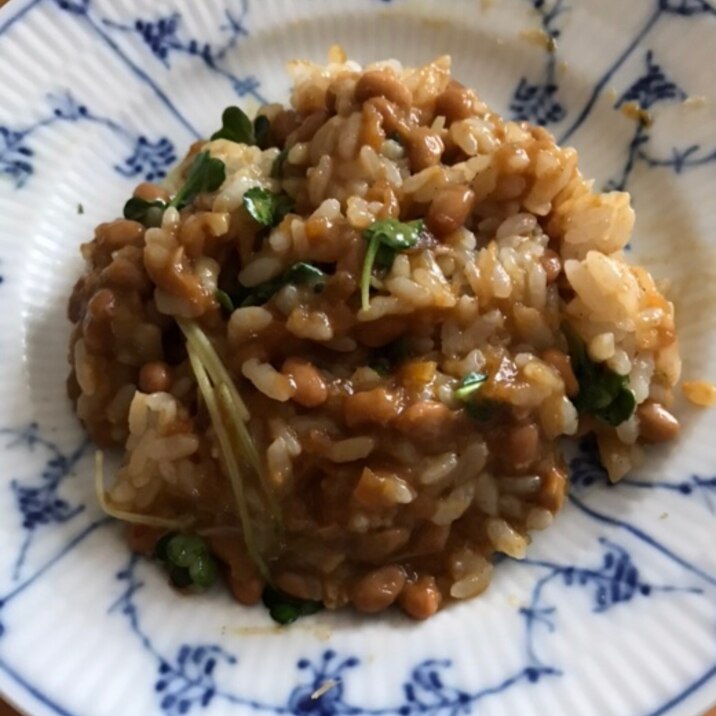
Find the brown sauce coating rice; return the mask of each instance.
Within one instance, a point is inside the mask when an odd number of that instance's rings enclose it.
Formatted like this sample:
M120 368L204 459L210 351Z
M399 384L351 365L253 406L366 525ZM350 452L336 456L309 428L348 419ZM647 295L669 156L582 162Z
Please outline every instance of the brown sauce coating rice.
M471 91L451 79L449 57L418 69L403 68L393 60L362 69L354 63L292 63L294 90L290 109L270 104L259 111L270 120L268 149L218 139L194 145L170 187L139 186L135 195L151 200L173 195L198 151L207 150L226 165L226 181L182 210L167 209L158 228L123 219L99 225L93 240L81 247L88 269L75 287L68 310L73 326L68 390L80 419L98 446L124 448L124 462L107 497L121 510L172 519L188 515L223 564L231 591L242 604L258 602L264 582L242 543L233 495L176 319L193 320L210 339L252 413L248 426L281 512L281 538L271 538L259 514L254 521L276 587L293 596L373 613L397 603L411 618L426 619L448 601L476 596L488 586L495 551L523 558L531 531L546 528L563 503L568 477L555 441L561 436L594 431L609 476L618 481L639 459L642 443L674 439L680 426L668 410L680 368L671 304L659 293L647 271L626 264L622 251L631 236L633 213L626 193L597 193L578 171L576 150L558 147L546 129L500 119ZM562 327L567 321L594 362L625 378L639 407L617 428L578 412L573 401L580 389ZM373 275L370 307L361 308L360 281L367 244L362 234L376 219L426 222L416 246L398 254L387 273ZM288 283L260 305L240 307L228 316L216 299L217 287L230 292L274 279L299 261L328 266L324 291ZM290 195L296 207L268 233L249 216L241 200L247 189L257 186ZM489 410L477 420L454 393L473 371L489 376L479 395ZM133 524L131 540L136 550L149 552L160 531ZM281 179L271 175L280 150L286 151Z

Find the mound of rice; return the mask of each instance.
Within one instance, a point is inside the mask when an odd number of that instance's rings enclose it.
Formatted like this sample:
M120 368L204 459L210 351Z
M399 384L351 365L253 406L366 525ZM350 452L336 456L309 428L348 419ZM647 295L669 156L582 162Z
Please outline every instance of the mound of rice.
M125 460L105 498L119 516L133 523L132 542L145 551L175 523L206 538L239 602L255 603L267 582L290 596L373 613L396 603L413 618L427 618L449 600L474 597L488 586L493 552L523 558L531 531L548 527L563 500L568 479L557 445L558 438L594 433L609 477L617 481L639 460L643 443L673 439L680 426L668 410L680 371L672 305L661 295L648 273L624 260L635 218L627 193L600 193L578 171L576 150L557 146L548 130L500 118L473 92L452 79L448 56L414 70L391 60L361 68L334 50L328 66L296 61L288 67L294 82L291 107L262 106L253 144L225 137L195 144L167 187L140 184L134 196L163 207L159 222L120 219L98 226L93 240L81 247L89 268L73 292L70 393L79 417L98 446L123 446ZM187 348L188 325L202 336L246 407L236 408L248 440L234 457L244 479L244 516L221 438L228 402L214 412ZM224 164L225 178L215 190L202 190L185 207L168 205L204 151ZM396 251L366 276L366 252L375 226L415 227L413 246ZM274 222L258 222L247 199L282 196L290 210ZM308 264L323 275L320 284L288 279L295 266Z

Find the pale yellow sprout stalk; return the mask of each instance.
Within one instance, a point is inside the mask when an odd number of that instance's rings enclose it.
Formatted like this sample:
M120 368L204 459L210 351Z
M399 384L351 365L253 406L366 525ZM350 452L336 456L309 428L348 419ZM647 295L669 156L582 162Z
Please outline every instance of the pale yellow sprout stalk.
M194 521L192 515L179 518L167 518L131 512L119 509L111 505L107 499L107 495L104 485L104 452L97 450L95 454L95 489L98 502L102 510L108 515L121 521L169 530L182 531L191 526Z

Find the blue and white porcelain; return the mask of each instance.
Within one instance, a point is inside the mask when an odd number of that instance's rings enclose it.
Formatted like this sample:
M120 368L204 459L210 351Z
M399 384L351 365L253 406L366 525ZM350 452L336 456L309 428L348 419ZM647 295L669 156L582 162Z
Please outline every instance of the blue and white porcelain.
M0 10L0 663L0 692L31 716L213 716L299 714L322 716L513 716L698 716L716 700L716 414L678 402L683 437L673 447L651 450L646 464L617 487L609 486L589 444L581 444L572 461L573 485L567 506L552 528L536 538L525 561L501 561L489 592L475 600L450 607L426 623L413 623L395 613L367 619L350 613L316 615L285 629L273 626L263 610L240 608L218 587L202 598L178 597L152 565L129 555L119 528L100 513L93 495L92 450L72 415L64 387L68 333L66 298L82 267L78 249L97 223L118 214L134 183L161 178L193 140L214 130L223 107L235 102L252 111L263 100L285 101L289 84L282 65L291 58L324 59L330 44L339 43L359 62L394 56L411 65L450 52L457 76L504 114L542 124L581 152L583 170L600 185L631 190L638 217L632 253L666 283L677 308L686 378L716 380L716 4L712 0L12 0ZM654 121L638 122L622 109L636 100Z

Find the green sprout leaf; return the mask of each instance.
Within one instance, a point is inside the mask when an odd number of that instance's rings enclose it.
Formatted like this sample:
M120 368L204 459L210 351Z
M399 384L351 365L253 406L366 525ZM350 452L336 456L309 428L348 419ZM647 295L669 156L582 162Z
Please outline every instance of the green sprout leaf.
M303 600L288 596L269 586L264 589L262 596L262 601L268 610L270 615L273 620L282 625L287 625L292 623L301 617L312 615L323 609L323 604L317 601Z
M253 125L255 144L262 149L266 149L269 145L270 121L265 115L260 115L255 118Z
M598 415L602 420L610 425L615 427L627 420L632 416L636 408L636 399L633 391L626 387L622 387L609 405L602 409Z
M479 422L487 422L493 419L504 407L501 403L487 398L481 395L482 390L490 377L485 373L479 372L470 372L462 379L458 388L454 390L453 394L456 399L464 404L464 408L470 417Z
M125 203L123 211L124 218L142 223L147 228L160 226L162 221L162 217L167 205L164 201L159 200L151 201L147 201L138 197L132 197Z
M363 237L368 244L361 275L361 303L363 310L368 310L370 303L370 284L374 265L387 271L392 265L397 253L414 247L423 228L422 219L406 223L393 219L385 219L376 221L363 231Z
M389 375L406 360L410 355L410 348L408 340L405 336L401 336L375 352L373 362L368 366L383 377Z
M217 573L217 566L215 560L207 553L196 557L188 568L190 578L193 584L200 589L204 590L210 587L216 579Z
M393 219L383 219L375 222L363 231L363 237L369 242L375 238L379 239L381 244L398 251L409 249L416 245L420 233L423 227L423 220L418 220L406 223Z
M283 172L283 168L288 154L290 149L284 148L280 152L277 156L272 165L271 172L271 177L277 179L282 178Z
M476 394L484 386L488 379L488 374L477 372L470 372L461 380L460 385L453 394L456 399L463 403L472 402Z
M192 586L200 590L206 589L212 585L216 578L217 572L217 565L210 553L206 543L199 535L170 532L162 537L155 546L155 557L164 564L167 569L172 585L180 589Z
M179 533L170 540L166 548L167 560L176 566L188 568L193 564L195 560L208 553L207 547L203 539L195 535Z
M306 285L312 288L316 293L320 293L325 286L327 274L319 268L307 262L298 262L290 267L280 276L253 287L245 298L240 303L241 307L261 305L269 301L274 294L287 284Z
M237 106L229 106L222 113L222 127L211 135L211 140L224 139L234 142L250 145L254 145L257 143L254 125L245 113Z
M157 542L155 546L154 553L155 558L163 562L168 561L168 553L167 555L168 546L172 539L179 533L175 532L169 532L162 536Z
M215 293L215 298L221 307L229 314L233 313L235 306L233 301L230 295L226 292L222 290L217 289Z
M573 402L579 413L590 414L611 426L616 427L630 418L636 409L636 400L633 392L629 387L628 378L616 373L602 363L596 363L589 358L585 345L570 326L564 325L563 331L567 339L573 369L579 385L579 391Z
M479 399L465 404L465 410L470 417L479 422L487 422L491 420L504 408L503 404L487 399Z
M294 201L287 195L274 193L260 187L253 187L244 193L243 205L254 220L261 225L272 227L278 225L282 220L294 207Z
M390 375L392 371L392 367L390 361L385 357L380 357L370 364L369 367L381 377L386 377Z
M298 285L306 285L314 289L314 292L319 293L325 288L326 274L319 268L307 262L298 262L290 267L282 276L282 281L284 285L290 283Z
M223 183L226 176L225 165L221 160L211 157L210 153L206 150L199 153L195 158L188 173L184 184L171 201L170 205L180 209L194 201L200 193L217 191Z
M177 589L185 589L192 586L192 578L189 569L181 567L171 566L169 568L169 574L171 585Z

